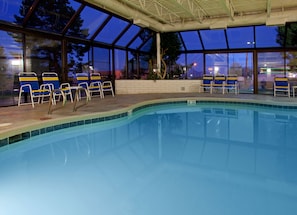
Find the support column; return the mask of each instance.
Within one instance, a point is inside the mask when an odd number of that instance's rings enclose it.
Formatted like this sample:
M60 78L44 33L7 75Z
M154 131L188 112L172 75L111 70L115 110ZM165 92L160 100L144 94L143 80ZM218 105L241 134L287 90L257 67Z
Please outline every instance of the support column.
M156 46L157 54L156 52L157 56L157 63L156 61L157 65L157 68L160 73L161 70L161 57L160 50L161 48L160 41L161 43L160 34L158 31L156 34Z

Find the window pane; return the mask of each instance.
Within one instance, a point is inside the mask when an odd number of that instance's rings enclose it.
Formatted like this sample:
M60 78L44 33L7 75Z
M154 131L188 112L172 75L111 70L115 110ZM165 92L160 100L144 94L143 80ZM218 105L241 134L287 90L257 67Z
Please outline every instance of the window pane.
M191 79L195 79L202 78L204 71L203 54L187 54L187 60L186 73L186 77L184 78Z
M109 79L111 75L111 69L110 64L111 66L110 57L110 50L108 49L95 47L94 50L94 69L95 71L100 73L104 79Z
M66 1L39 1L37 8L29 19L27 25L29 27L47 31L60 33L65 27L71 18L75 13L79 5L81 5L76 2L72 1L71 0L72 4Z
M295 51L291 51L286 53L286 67L285 67L287 71L287 75L289 78L293 78L296 79L297 77L297 52ZM295 84L296 86L297 84L297 83Z
M19 34L10 32L0 31L0 77L0 106L5 106L18 104L14 94L14 88L16 91L19 89L18 80L17 74L23 70L23 62L22 39L22 34Z
M278 42L277 44L278 27L276 26L256 26L255 30L256 32L256 46L257 48L268 47L279 47L281 46Z
M229 53L228 60L228 74L232 75L236 75L238 76L239 84L239 88L241 93L253 93L253 81L254 77L253 72L253 55L250 51L245 53Z
M278 27L278 31L280 36L282 36L279 38L285 38L286 43L286 47L295 47L296 49L297 45L296 39L297 37L297 23L291 23L287 24L287 35L285 36L283 36L286 31L285 31L284 27ZM283 39L279 41L282 45L284 43Z
M143 39L142 41L141 37L138 36L129 47L130 48L134 49L138 49L143 42Z
M137 77L137 58L133 52L128 52L128 66L127 77L125 78L130 79L135 79L133 78Z
M206 54L206 74L219 75L217 74L227 75L228 73L228 61L227 54Z
M111 44L122 31L128 24L126 21L113 17L98 35L95 40L97 41Z
M95 32L101 25L106 19L108 15L100 11L90 7L85 7L74 23L69 30L68 29L67 35L80 37L83 38L91 38Z
M120 39L116 44L116 45L126 47L127 45L136 34L140 31L140 27L136 26L137 25L132 25Z
M139 66L140 64L140 69L138 77L140 79L147 79L149 72L149 56L144 54L140 54L139 59L140 59Z
M254 34L253 27L242 27L240 28L229 28L225 31L227 31L227 36L228 40L229 48L233 49L238 48L251 48L251 45L253 45L254 38Z
M151 50L153 41L153 38L151 38L142 46L141 51L144 51L149 52Z
M199 36L197 31L189 31L187 32L181 32L181 36L185 44L187 50L202 50L202 47Z
M41 76L42 72L48 71L52 71L61 74L61 42L57 40L52 40L39 37L30 36L26 36L26 57L27 55L26 64L26 71L31 71L35 72L39 75Z
M201 30L200 32L203 44L205 49L225 49L227 48L225 34L224 35L224 30L219 29L217 30Z
M89 68L91 56L89 56L89 46L85 45L86 44L74 43L68 43L67 57L68 63L67 61L69 71L68 72L68 80L71 84L75 84L75 74L78 73L85 72L89 72Z
M0 6L0 20L4 20L8 22L11 22L22 25L21 24L23 19L31 6L31 3L22 5L23 0L4 0L6 1L1 1ZM19 18L17 19L15 19L15 15L19 16Z
M125 77L126 73L126 51L117 49L115 49L115 78L117 79L121 79Z
M258 86L259 94L271 94L273 93L273 89L274 77L279 76L285 76L284 62L283 53L281 52L266 52L264 53L259 53L258 56L258 69L259 67L258 74Z

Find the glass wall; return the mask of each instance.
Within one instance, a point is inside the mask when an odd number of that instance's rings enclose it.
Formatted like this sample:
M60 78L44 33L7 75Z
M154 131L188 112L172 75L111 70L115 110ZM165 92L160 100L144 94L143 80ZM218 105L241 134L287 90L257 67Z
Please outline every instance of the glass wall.
M150 79L155 61L156 50L154 50L155 40L155 33L149 29L134 25L131 20L127 20L94 6L84 1L69 0L65 1L32 1L12 0L3 2L0 15L0 99L0 106L15 104L14 99L18 88L17 73L24 71L34 71L40 75L45 71L52 71L57 72L63 81L68 81L74 84L76 72L90 72L91 65L95 72L100 72L105 79ZM235 27L224 29L205 29L180 32L172 32L177 35L177 40L170 41L170 49L174 46L179 47L177 60L171 61L163 59L168 62L166 79L201 79L204 74L236 74L240 82L240 93L255 93L272 94L273 80L274 76L287 76L293 84L297 85L297 29L297 23L286 23L286 26L257 26ZM163 51L167 47L162 47Z
M277 77L285 77L286 75L286 69L284 65L284 53L282 52L265 52L263 53L258 53L258 92L261 94L271 94L272 90L273 90L274 78Z
M117 49L115 51L115 58L114 56L115 62L114 61L115 67L115 79L122 79L126 76L125 75L127 72L126 55L126 51Z
M31 36L26 36L25 38L26 50L26 62L25 71L32 72L30 71L37 73L40 77L43 72L49 72L47 71L55 72L59 74L61 74L62 69L61 58L61 41L48 39L47 38Z
M99 72L103 78L104 79L110 79L112 75L111 61L111 57L110 50L105 48L94 47L94 59L93 64L94 70L95 72Z
M23 60L22 35L21 33L17 33L2 31L0 30L0 76L0 106L4 106L16 104L15 96L17 93L19 87L18 84L18 79L17 77L18 73L23 71Z
M253 81L254 77L253 68L253 55L249 51L245 53L224 53L206 54L206 67L205 74L218 75L218 74L223 75L236 75L238 76L240 92L243 93L253 93Z

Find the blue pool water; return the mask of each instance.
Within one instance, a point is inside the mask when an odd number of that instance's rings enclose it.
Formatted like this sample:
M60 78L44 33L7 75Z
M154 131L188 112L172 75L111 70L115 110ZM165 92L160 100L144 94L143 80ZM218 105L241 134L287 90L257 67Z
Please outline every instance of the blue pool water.
M207 104L189 105L176 104L155 106L137 111L131 116L115 120L65 129L52 132L0 148L0 215L150 215L297 215L297 117L296 110L229 104Z

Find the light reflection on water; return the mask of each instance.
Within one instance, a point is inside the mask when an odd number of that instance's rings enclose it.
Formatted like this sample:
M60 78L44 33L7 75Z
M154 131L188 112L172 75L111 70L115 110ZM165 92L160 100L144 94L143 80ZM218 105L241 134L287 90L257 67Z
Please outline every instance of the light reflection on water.
M18 143L0 149L0 202L1 214L5 215L20 214L24 215L83 214L127 215L178 214L187 215L208 214L249 215L278 214L297 215L297 118L294 112L266 109L254 109L228 105L212 105L182 106L169 106L155 107L141 111L129 119L71 128L46 134Z

